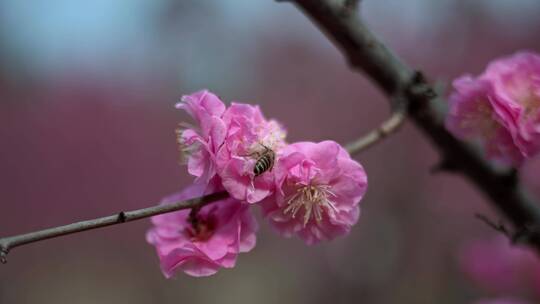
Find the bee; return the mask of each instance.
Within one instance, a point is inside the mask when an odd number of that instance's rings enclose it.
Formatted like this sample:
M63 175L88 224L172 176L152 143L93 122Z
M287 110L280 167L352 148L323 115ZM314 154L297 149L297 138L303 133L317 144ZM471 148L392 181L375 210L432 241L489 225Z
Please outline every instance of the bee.
M257 153L257 159L254 166L253 172L255 176L256 177L262 174L267 171L271 171L274 165L275 157L276 156L275 152L271 149L264 145L261 145L264 147L264 151Z

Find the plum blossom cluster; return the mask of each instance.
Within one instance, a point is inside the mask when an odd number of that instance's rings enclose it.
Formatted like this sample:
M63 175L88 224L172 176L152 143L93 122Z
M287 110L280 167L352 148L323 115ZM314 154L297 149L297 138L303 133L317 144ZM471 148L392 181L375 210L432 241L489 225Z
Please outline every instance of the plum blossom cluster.
M540 55L530 52L524 51L491 62L483 73L477 77L466 75L459 78L453 82L454 92L450 97L450 111L446 121L447 128L456 136L463 139L477 140L484 146L487 157L506 165L515 166L520 166L525 159L535 156L540 150Z
M162 271L166 277L172 277L178 270L193 276L206 276L214 274L221 268L234 268L238 254L254 249L258 225L252 213L252 207L258 206L269 223L281 236L290 237L296 235L308 244L313 244L347 234L358 220L360 211L359 204L367 189L367 176L362 166L351 158L345 149L334 141L285 143L286 132L279 122L266 119L258 106L234 102L227 106L214 94L205 90L183 97L176 107L185 111L194 119L195 125L182 124L177 131L177 138L189 173L195 177L194 182L178 194L165 198L163 204L189 199L221 191L228 191L228 198L208 205L199 210L185 210L152 217L153 227L147 232L147 241L156 247Z

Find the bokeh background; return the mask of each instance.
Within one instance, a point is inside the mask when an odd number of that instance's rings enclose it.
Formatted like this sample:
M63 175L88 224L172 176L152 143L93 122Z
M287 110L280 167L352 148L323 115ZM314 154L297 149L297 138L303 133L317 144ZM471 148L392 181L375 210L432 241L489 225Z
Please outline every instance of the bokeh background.
M0 0L0 237L153 205L162 197L177 191L192 180L179 164L174 132L176 125L189 117L173 108L180 96L206 87L225 99L260 104L266 116L278 119L288 128L290 141L332 139L345 144L374 127L388 115L387 101L365 76L351 72L335 47L294 6L266 0L155 0L34 1ZM315 303L468 303L480 297L497 295L475 287L460 268L457 257L462 244L496 234L472 216L476 211L498 218L479 192L459 177L445 174L431 175L429 170L439 159L431 146L411 124L407 124L398 134L356 157L366 167L371 185L362 205L362 217L348 237L315 246L307 246L297 239L282 239L262 221L256 250L239 256L237 267L208 278L195 279L182 274L170 281L161 275L154 249L143 240L150 221L141 221L33 244L13 250L6 265L0 265L0 303ZM407 0L364 0L361 7L368 24L400 56L448 90L452 78L464 73L479 73L491 59L522 49L540 50L540 2L536 0ZM535 177L540 161L527 163L522 174L531 192L540 193Z

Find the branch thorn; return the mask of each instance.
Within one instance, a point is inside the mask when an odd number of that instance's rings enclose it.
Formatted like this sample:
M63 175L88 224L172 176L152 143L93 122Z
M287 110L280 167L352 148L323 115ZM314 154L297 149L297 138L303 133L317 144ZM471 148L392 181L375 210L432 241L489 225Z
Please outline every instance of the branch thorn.
M490 227L499 232L500 232L509 238L514 242L514 240L515 236L513 236L502 222L503 221L499 221L497 224L486 216L482 214L477 213L476 212L475 217L480 220L486 224Z
M421 71L415 71L409 86L409 94L415 97L421 97L428 100L437 97L436 91L429 85L425 76Z

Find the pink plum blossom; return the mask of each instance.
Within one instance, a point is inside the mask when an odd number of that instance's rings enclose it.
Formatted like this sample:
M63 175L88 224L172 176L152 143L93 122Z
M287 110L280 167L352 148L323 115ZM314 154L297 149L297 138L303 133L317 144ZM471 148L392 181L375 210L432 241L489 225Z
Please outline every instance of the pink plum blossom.
M450 97L450 107L446 122L447 128L457 137L462 139L477 140L481 142L485 148L487 157L508 165L520 165L524 157L514 142L510 133L504 123L504 118L494 105L497 97L494 92L492 83L486 80L482 80L474 79L469 76L464 76L455 80L453 84L455 91Z
M329 240L348 233L359 217L359 203L367 189L367 177L363 168L360 164L350 158L349 154L338 144L332 141L324 141L319 143L305 142L295 143L283 148L281 155L276 164L275 175L276 190L274 194L262 201L262 209L265 216L270 222L283 236L288 237L296 234L308 244L313 244L323 240Z
M453 84L455 91L450 98L450 112L447 118L447 127L456 136L463 139L477 139L483 143L486 149L487 157L500 161L508 165L519 166L525 158L534 157L540 150L540 56L531 52L519 52L511 56L495 60L491 62L484 73L477 77L465 76L456 79Z
M497 96L497 107L501 108L501 115L505 116L504 120L516 143L522 152L527 157L531 157L538 153L540 149L540 55L527 51L522 51L507 57L496 60L489 64L485 72L481 77L492 83Z
M216 175L217 171L215 164L215 156L218 150L224 143L227 131L227 126L221 118L225 110L225 106L221 100L215 95L206 90L204 90L189 95L183 96L181 101L175 106L179 109L185 110L197 123L198 127L187 127L177 129L178 141L184 155L187 159L188 172L196 177L203 182L207 183Z
M190 209L160 215L152 217L153 227L147 232L147 241L156 247L157 252L163 274L168 278L172 277L177 271L182 271L189 275L199 277L215 274L221 268L234 268L238 253L251 251L254 247L256 242L255 233L258 226L247 205L232 198L227 198L204 207L198 212L194 219L190 214ZM193 184L181 192L166 198L161 202L165 204L192 198L199 196L201 184Z
M216 163L225 189L235 198L250 203L256 203L273 193L275 186L274 175L270 173L272 167L259 176L255 175L254 170L257 160L265 153L274 153L279 156L281 150L285 145L285 138L286 132L280 124L273 120L266 120L258 106L237 103L233 102L223 115L223 120L229 128L224 145L218 152Z
M476 284L485 289L492 292L517 293L522 291L535 290L540 296L540 261L533 251L525 247L513 246L505 236L499 236L493 239L487 240L475 241L465 245L461 251L460 256L460 263L463 270Z
M269 174L271 167L259 176L255 176L254 169L257 160L265 153L272 153L277 154L285 144L284 140L286 133L282 126L275 121L265 119L259 107L251 105L232 102L228 109L217 96L207 91L201 91L183 97L181 102L177 104L177 108L185 110L196 120L198 127L190 127L179 129L179 142L187 159L189 173L197 177L198 182L208 183L216 175L221 177L223 187L236 199L250 203L258 202L273 192L275 183L273 174Z

